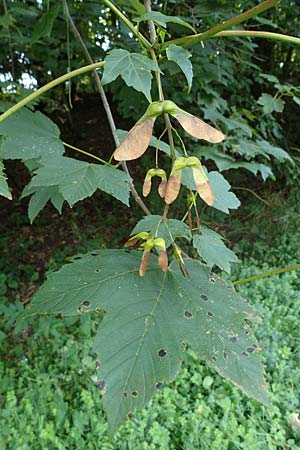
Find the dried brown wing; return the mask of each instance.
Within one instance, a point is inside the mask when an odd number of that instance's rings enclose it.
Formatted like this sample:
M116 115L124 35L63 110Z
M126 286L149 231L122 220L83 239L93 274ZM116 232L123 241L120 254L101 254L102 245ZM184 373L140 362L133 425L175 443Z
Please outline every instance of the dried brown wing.
M198 184L196 182L197 191L204 202L210 206L213 206L214 202L214 195L212 191L211 187L208 181L204 182L206 183Z
M164 198L165 196L167 184L167 181L166 180L162 180L159 185L158 188L158 192L161 198Z
M143 185L143 187L142 192L144 197L147 197L149 194L151 190L152 183L151 179L147 180L145 178Z
M222 132L209 125L200 119L190 114L178 113L175 117L187 133L196 138L205 140L211 143L218 143L224 140L225 136Z
M152 134L153 127L155 119L149 118L144 121L140 123L135 124L133 128L129 131L126 137L120 144L115 151L114 156L115 160L120 161L127 161L136 159L143 155L143 153L147 150Z
M167 252L163 250L159 253L158 261L159 265L163 272L167 272L168 268L168 259Z
M144 253L140 264L139 270L139 274L141 277L145 275L149 262L150 255L150 251L148 251Z
M170 204L175 201L178 196L180 190L181 184L181 174L176 174L178 175L171 175L168 180L166 188L165 197L164 196L166 204Z

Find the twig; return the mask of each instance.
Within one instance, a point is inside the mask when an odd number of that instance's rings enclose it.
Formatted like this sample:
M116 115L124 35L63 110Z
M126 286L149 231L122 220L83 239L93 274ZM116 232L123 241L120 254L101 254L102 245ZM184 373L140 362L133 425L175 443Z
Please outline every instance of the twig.
M93 72L97 86L103 105L105 111L108 119L109 125L116 145L117 147L120 143L119 139L117 135L115 122L104 90L99 76L96 71ZM66 17L69 22L72 31L74 35L78 41L87 60L91 63L93 62L92 58L72 18L69 11L67 0L62 0ZM132 194L136 202L143 210L147 215L151 215L151 213L137 192L133 183L131 177L129 170L125 161L122 161L122 167L124 171L130 178L129 187Z
M269 207L271 207L271 205L265 200L261 197L254 191L248 188L242 187L231 187L232 190L242 190L250 192L252 194L262 202L265 204Z
M14 55L11 38L10 29L9 25L7 25L8 39L9 49L11 60L11 68L13 81L15 78L15 74L14 59ZM3 0L3 7L5 15L8 15L8 10L6 2L6 0Z
M99 62L92 64L87 65L73 71L67 73L51 81L45 85L30 94L21 100L6 111L0 115L0 123L2 122L26 105L37 98L58 85L63 83L68 80L72 79L74 77L98 68L102 67L105 63L104 61L99 61Z
M167 130L169 143L171 152L172 164L176 158L175 149L172 131L172 126L170 120L169 115L165 113L164 117ZM157 40L157 35L155 27L153 21L149 20L148 25L150 37L150 41L153 46ZM155 72L157 84L159 95L159 100L164 102L164 97L161 80L160 72ZM162 219L164 223L166 222L169 209L169 205L166 204L163 212ZM151 0L144 0L144 5L147 12L151 12ZM150 48L150 54L154 62L157 64L156 54L153 48Z

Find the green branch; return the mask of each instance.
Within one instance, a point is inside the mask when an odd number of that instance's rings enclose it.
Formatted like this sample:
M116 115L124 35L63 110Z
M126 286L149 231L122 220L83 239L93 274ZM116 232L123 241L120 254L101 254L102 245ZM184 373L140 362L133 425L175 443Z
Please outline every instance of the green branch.
M140 33L133 23L111 2L108 0L102 0L102 4L103 3L120 18L123 23L127 25L127 26L130 30L144 46L148 49L152 48L152 46L150 42L144 37L142 33Z
M98 161L99 161L103 164L107 166L114 167L110 163L104 160L99 157L81 149L65 142L63 142L63 145L71 149L81 153Z
M162 50L165 50L169 45L173 44L178 45L184 47L189 47L197 43L215 36L216 35L224 30L228 30L228 29L238 25L252 18L278 4L282 0L267 0L259 5L233 18L202 33L196 35L188 36L181 38L165 42L162 46Z
M290 43L300 45L300 38L283 34L276 33L270 32L259 31L241 30L230 30L226 31L223 31L212 37L246 37L263 38L281 41Z
M42 95L49 90L62 83L74 77L101 67L106 63L102 61L96 63L85 66L70 72L55 79L30 94L15 105L10 108L0 116L0 123L6 119L16 112L24 106L32 101Z
M232 283L234 285L238 285L243 284L254 281L264 278L280 274L286 272L294 270L300 269L300 264L293 264L295 265L288 266L283 268L277 269L267 272L257 275L249 277L244 279L238 280Z

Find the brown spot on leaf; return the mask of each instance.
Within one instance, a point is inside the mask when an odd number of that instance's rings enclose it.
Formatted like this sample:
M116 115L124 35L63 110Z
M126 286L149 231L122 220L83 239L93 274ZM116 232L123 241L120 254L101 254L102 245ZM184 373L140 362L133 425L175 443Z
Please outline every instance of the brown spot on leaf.
M208 311L208 313L207 313L209 317L213 317L214 314L212 312Z
M223 141L225 137L223 133L209 125L200 119L190 114L186 113L183 111L175 115L176 118L187 133L196 138L205 140L211 143L218 143Z
M123 391L123 395L126 399L128 397L128 393L125 391L124 393Z
M201 300L202 300L206 302L209 300L207 295L203 294L200 296Z
M87 300L85 300L82 304L82 306L87 307L91 305L91 302Z
M97 387L101 394L105 394L106 390L106 385L104 380L100 380L97 385Z
M134 397L137 397L138 396L138 392L137 391L133 391L131 395Z
M96 271L94 272L100 273L101 271L102 270L98 268L94 270Z
M189 311L185 311L184 314L184 315L186 318L190 318L194 315Z
M133 128L130 130L125 138L116 149L114 154L114 158L118 161L124 161L133 160L138 158L144 154L144 153L147 150L152 134L153 127L155 119L149 118L144 121L140 123L135 124Z

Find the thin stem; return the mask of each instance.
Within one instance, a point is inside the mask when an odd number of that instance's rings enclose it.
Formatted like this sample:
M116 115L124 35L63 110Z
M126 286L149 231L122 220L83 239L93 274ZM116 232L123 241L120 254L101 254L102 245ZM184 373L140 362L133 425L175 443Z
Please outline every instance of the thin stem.
M8 37L8 41L9 49L11 60L11 67L13 81L15 78L15 74L14 59L14 55L11 37L10 29L9 25L8 25L3 28L7 28ZM6 0L3 0L3 7L5 15L8 15L8 10Z
M172 163L173 165L176 158L175 149L172 131L172 127L169 116L166 112L164 116L168 137L170 148ZM153 21L148 21L148 26L151 40L151 44L154 45L157 37L156 30ZM159 100L164 102L164 97L162 85L161 81L160 72L155 72L156 79L159 95ZM163 213L162 218L163 223L166 223L168 213L169 209L169 205L165 204ZM144 5L147 12L151 12L151 0L144 0ZM157 65L157 59L155 51L153 48L150 48L150 54L153 60Z
M220 36L220 32L226 30L242 23L252 18L278 4L282 0L267 0L262 3L241 14L210 29L205 32L195 35L193 35L165 42L162 46L162 50L166 48L171 44L180 45L184 47L189 47L208 38Z
M238 285L243 284L254 281L264 278L276 275L290 271L300 269L300 264L293 264L295 265L288 266L283 268L277 269L267 272L257 275L249 277L244 279L238 280L232 283L234 285Z
M102 0L102 4L103 2L109 9L115 13L130 30L147 49L150 49L152 46L150 42L143 36L129 19L111 2L108 0Z
M71 149L86 155L94 159L99 161L105 165L108 166L112 166L110 163L98 157L97 156L90 153L72 145L65 142L63 142L63 145Z
M158 144L155 150L156 151L155 160L156 168L158 168L158 152L159 154L158 149L159 151L158 147L159 143L166 132L167 130L167 128L165 128L161 134L158 139Z
M242 187L233 187L232 185L231 189L236 190L243 190L249 192L257 198L262 202L269 207L271 207L271 205L265 200L261 197L254 191L248 188Z
M230 30L226 31L223 31L212 37L245 37L262 38L274 40L300 45L300 38L283 34L270 32L261 31L239 30Z
M51 89L58 85L63 83L68 80L74 78L74 77L101 67L105 64L104 60L96 63L90 64L63 75L48 83L37 90L33 92L20 101L15 105L8 109L7 111L0 115L0 123L6 119L26 105L35 99L39 97Z
M175 133L181 144L185 155L186 157L188 156L185 145L181 137L177 131L173 126L172 129Z
M100 79L96 71L94 71L94 75L97 86L109 124L116 146L118 146L120 143L119 139L117 135L115 122L113 117L112 112ZM92 62L92 58L72 18L69 11L67 0L62 0L66 16L70 24L72 30L81 47L86 58L90 62ZM125 161L122 161L121 164L124 171L130 178L129 185L130 190L136 202L143 210L149 216L151 213L139 195L136 190L130 174L129 170Z

